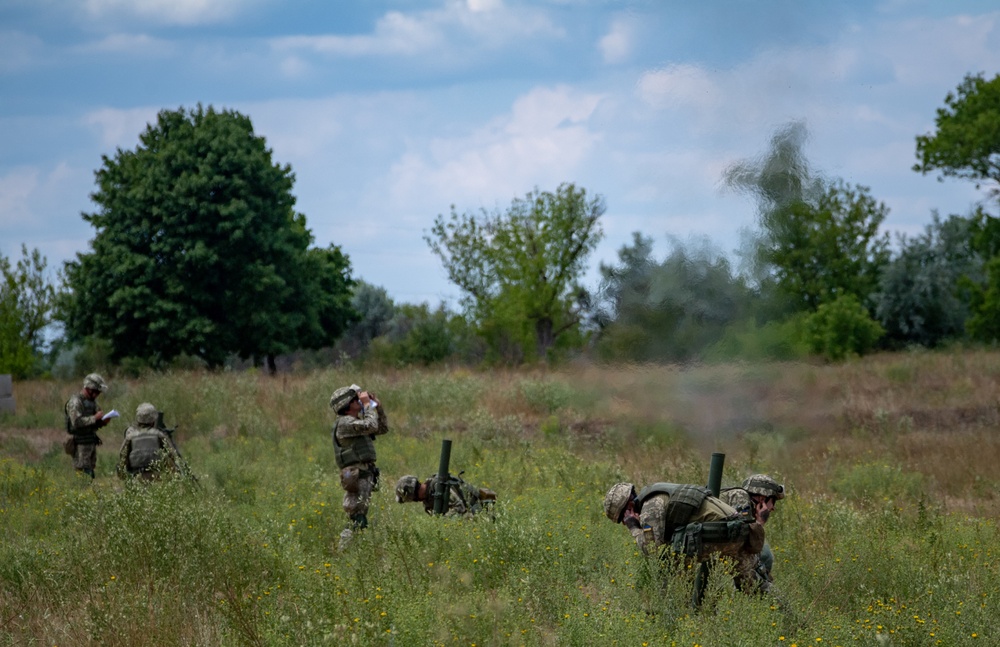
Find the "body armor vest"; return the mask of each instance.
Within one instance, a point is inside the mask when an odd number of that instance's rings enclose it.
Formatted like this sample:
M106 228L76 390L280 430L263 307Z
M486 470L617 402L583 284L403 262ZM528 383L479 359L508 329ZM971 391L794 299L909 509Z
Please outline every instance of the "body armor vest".
M130 438L130 451L128 457L130 471L135 472L148 470L153 462L161 458L160 450L162 446L160 440L157 430L151 430L138 433Z
M377 460L374 442L371 437L367 435L345 438L338 438L337 430L340 425L339 417L334 427L333 438L335 449L335 456L337 464L340 469L359 463L373 463Z
M96 423L89 426L73 429L69 414L69 408L75 398L81 402L81 413L86 416L93 416L97 411L97 405L95 401L87 399L75 394L64 406L64 412L66 428L67 433L73 436L77 445L86 445L97 444L101 441L97 435L99 427Z

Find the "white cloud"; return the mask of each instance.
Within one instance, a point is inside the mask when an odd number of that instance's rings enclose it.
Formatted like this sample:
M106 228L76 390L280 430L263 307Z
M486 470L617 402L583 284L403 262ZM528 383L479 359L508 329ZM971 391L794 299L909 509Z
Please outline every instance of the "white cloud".
M21 224L29 220L31 213L29 205L29 199L37 190L39 171L34 168L19 168L0 178L0 224L6 228Z
M125 110L110 108L99 109L86 114L82 120L84 124L97 130L102 146L109 148L121 147L127 149L136 147L138 140L138 135L146 130L147 125L156 121L158 109L145 107Z
M561 37L565 32L550 21L544 12L525 6L512 10L495 0L470 0L466 3L451 1L440 9L409 13L391 11L379 18L371 34L345 36L341 35L295 36L275 38L270 41L272 47L278 51L307 50L323 54L342 56L411 56L423 54L433 54L438 57L449 55L447 48L467 42L466 51L490 49L535 36Z
M619 17L613 21L607 34L600 39L598 45L602 53L605 63L616 64L627 61L632 53L634 45L634 26L632 21Z
M424 146L406 151L392 166L388 182L392 204L403 205L425 200L427 195L449 196L457 204L483 204L498 200L503 203L530 190L537 184L542 190L552 190L561 182L572 180L601 137L586 124L601 99L601 95L580 93L566 87L537 89L517 99L508 115L497 119L464 137L433 139Z
M656 108L675 108L690 107L700 109L713 108L719 105L723 95L716 82L705 69L694 65L684 64L677 64L643 74L637 84L637 92L642 100Z
M15 72L29 68L37 64L46 57L45 43L39 37L14 31L0 31L0 72Z
M158 23L187 26L222 22L237 14L251 9L257 0L85 0L84 9L94 18L117 17L121 16L136 17Z
M98 41L91 42L77 48L80 52L95 52L127 55L131 57L147 54L165 55L175 52L175 48L171 42L144 34L117 33L109 35Z

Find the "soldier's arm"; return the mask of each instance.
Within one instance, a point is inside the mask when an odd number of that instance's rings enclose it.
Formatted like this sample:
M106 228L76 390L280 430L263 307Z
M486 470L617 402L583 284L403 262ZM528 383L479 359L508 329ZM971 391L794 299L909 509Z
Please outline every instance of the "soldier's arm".
M339 438L346 438L363 436L384 433L388 429L380 431L379 426L380 415L384 421L384 414L381 410L381 406L375 409L368 409L362 418L352 418L345 416L341 417L337 423L336 433Z
M455 487L451 487L449 494L449 511L456 515L463 515L467 513L467 508L460 494L457 492Z
M168 458L172 463L175 469L180 470L182 460L175 446L166 432L158 429L161 447L163 448L165 458Z
M69 418L71 427L74 431L85 428L94 426L98 424L99 420L96 415L85 415L83 411L82 402L79 398L75 398L67 405L67 414Z
M382 406L378 406L375 410L377 419L377 427L375 432L372 432L376 435L383 435L389 431L388 427L387 418L384 408Z
M130 440L126 439L123 443L120 450L118 463L116 469L117 476L122 479L126 478L127 474L128 460L128 455L130 451Z

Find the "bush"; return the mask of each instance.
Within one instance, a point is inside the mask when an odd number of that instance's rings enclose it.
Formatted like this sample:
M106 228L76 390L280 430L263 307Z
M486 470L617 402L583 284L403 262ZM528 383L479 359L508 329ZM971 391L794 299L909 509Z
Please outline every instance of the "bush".
M808 316L805 321L806 339L812 352L823 356L832 361L838 361L852 355L863 355L871 351L884 333L882 326L872 318L855 296L849 294L838 297L835 301L819 306L816 312Z

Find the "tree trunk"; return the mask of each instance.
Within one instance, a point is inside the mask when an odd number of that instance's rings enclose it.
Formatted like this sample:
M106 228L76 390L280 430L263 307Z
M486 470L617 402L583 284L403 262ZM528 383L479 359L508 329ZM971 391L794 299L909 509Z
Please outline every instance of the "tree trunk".
M539 359L547 362L548 358L548 350L553 346L555 337L553 323L551 319L547 318L542 318L535 321L536 337L536 352Z
M276 373L276 359L274 353L268 353L266 357L266 362L268 374L273 377Z

